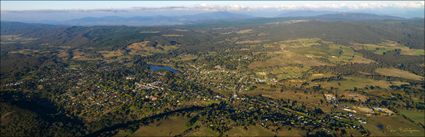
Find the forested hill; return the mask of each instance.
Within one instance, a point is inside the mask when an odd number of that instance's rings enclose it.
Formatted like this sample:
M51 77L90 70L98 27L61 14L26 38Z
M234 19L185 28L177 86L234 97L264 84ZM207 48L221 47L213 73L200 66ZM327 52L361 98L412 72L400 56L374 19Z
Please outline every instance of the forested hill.
M266 18L247 19L232 21L221 21L201 24L177 26L177 27L192 30L207 28L234 28L238 27L251 28L258 31L262 31L270 33L269 39L274 40L291 39L307 37L318 37L323 39L346 43L358 42L365 43L378 43L387 40L395 41L412 48L420 49L424 48L424 19L406 19L388 16L383 16L364 14L331 14L334 16L328 15L323 15L311 17L299 17L277 18L266 19ZM14 22L2 22L1 35L17 35L39 39L34 42L59 46L82 47L115 48L119 48L137 40L143 39L147 37L156 36L175 32L168 29L174 26L162 27L140 27L118 26L94 26L90 27L76 26L62 26L39 24L33 24ZM189 37L195 35L204 35L191 30L190 32L178 32L188 37L182 37L179 39L198 39L198 37ZM158 33L139 33L148 30L156 30L162 30ZM245 36L249 38L255 36Z

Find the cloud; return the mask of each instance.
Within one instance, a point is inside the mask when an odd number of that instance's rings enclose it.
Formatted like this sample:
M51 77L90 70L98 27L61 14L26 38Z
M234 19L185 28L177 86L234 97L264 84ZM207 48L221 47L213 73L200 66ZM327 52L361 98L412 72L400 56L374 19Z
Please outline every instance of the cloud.
M424 8L424 1L402 1L404 2L398 1L399 2L394 1L388 2L390 1L384 2L373 1L359 2L338 2L313 2L309 3L309 2L298 3L290 4L292 3L282 4L270 4L248 5L236 5L238 4L228 5L206 4L195 5L191 7L185 7L190 8L204 10L220 10L233 11L250 10L269 9L288 10L311 9L318 10L316 9L335 10L352 10L371 9L394 8L404 9L411 8Z
M235 2L236 1L229 3L225 2L219 3L214 3L208 2L199 4L191 5L186 5L166 6L153 7L145 6L137 6L130 8L116 8L92 9L79 9L55 10L58 11L65 11L88 12L92 11L117 12L123 12L131 10L144 10L148 11L165 10L194 10L217 11L247 11L268 9L283 10L351 10L374 9L394 8L403 9L410 9L414 8L419 9L423 9L425 1L341 1L300 1L296 1L292 2L288 1L275 1ZM55 11L46 9L44 10L37 10L40 11ZM28 11L34 11L33 9Z

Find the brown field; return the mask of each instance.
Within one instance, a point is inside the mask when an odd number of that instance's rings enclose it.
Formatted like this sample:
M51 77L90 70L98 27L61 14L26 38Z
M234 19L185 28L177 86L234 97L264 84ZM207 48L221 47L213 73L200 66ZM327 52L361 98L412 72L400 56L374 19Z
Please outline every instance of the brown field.
M333 76L337 76L335 74L329 73L315 73L311 74L308 78L310 80L324 78L328 78Z
M143 126L141 127L130 136L175 136L180 134L184 132L187 128L186 124L188 121L189 120L185 117L172 116L172 117L167 118L167 119L155 122L146 126Z
M144 42L139 42L133 43L126 47L132 51L139 51L143 49L145 46L146 48L149 43L149 41L142 41Z
M367 78L355 77L345 77L344 80L339 81L321 82L315 82L315 84L309 84L312 85L316 85L320 84L322 87L323 88L329 89L332 87L337 88L342 91L351 89L356 88L362 88L367 87L372 85L374 86L378 86L382 88L387 88L391 85L398 85L403 83L401 82L392 82L381 80L375 80Z
M273 132L260 126L248 126L246 131L243 127L235 127L229 130L226 134L228 136L273 136L274 134Z
M379 68L375 70L375 71L381 75L387 76L398 77L408 79L415 80L419 80L423 79L423 77L412 73L411 72L398 69L394 68Z
M277 136L293 137L296 137L305 136L306 133L303 131L299 129L293 128L290 129L290 130L286 128L280 128L282 129L278 130Z
M357 110L355 111L366 114L373 114L374 113L373 109L369 108L370 107L359 106L355 106L354 105L353 110Z
M117 50L113 51L100 51L101 54L103 58L110 59L115 57L119 57L124 55L124 51L120 50Z
M191 61L197 58L196 56L189 54L185 54L187 55L180 55L178 56L178 60L185 61Z
M129 54L132 55L144 55L144 56L153 54L155 53L166 52L178 48L175 46L167 46L161 45L159 44L154 47L153 45L152 47L150 41L142 41L144 42L139 42L133 43L127 46L127 50L128 48L130 50Z
M398 94L403 95L406 93L400 90L394 91L378 90L369 90L367 93L372 95L384 97L390 97L392 93L393 94Z
M71 53L73 53L73 58L71 59L76 60L82 60L80 61L89 60L95 60L98 58L94 58L89 55L86 53L76 50L75 50Z
M284 66L294 64L302 64L302 65L310 67L311 66L330 65L332 65L318 60L317 60L312 57L310 57L303 55L298 54L293 52L287 51L282 51L284 52L276 53L269 53L272 57L269 59L265 61L256 61L250 64L249 67L251 69L264 67L279 66Z
M186 136L219 136L219 133L214 131L211 129L204 126L201 126L200 128L193 131L185 135Z
M63 59L64 59L68 58L69 54L67 50L64 50L60 52L59 53L57 56Z
M290 40L278 42L271 43L264 46L268 50L267 54L270 58L264 61L257 61L250 64L248 68L255 69L253 68L276 66L283 66L295 64L300 64L308 67L312 66L331 65L349 63L371 63L375 61L367 59L362 56L362 54L355 52L352 48L336 44L318 39L297 39L295 40Z
M235 33L239 34L243 34L252 33L253 30L251 29L242 29L244 30L240 30Z
M383 55L386 52L393 51L397 49L401 50L401 54L404 55L421 56L425 55L425 50L423 49L413 49L408 47L404 45L402 45L394 41L386 41L381 43L375 44L365 44L355 43L353 47L358 50L361 49L368 50L373 52L377 54Z
M345 93L341 93L343 94L339 96L342 98L348 100L352 100L356 101L363 102L367 101L368 97L364 95L358 93L350 92L343 92Z

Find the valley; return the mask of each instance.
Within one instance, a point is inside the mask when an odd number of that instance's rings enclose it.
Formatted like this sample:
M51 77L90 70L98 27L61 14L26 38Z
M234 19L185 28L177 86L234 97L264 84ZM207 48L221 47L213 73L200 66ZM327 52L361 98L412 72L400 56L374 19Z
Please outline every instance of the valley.
M349 21L346 16L330 18L326 16L300 17L296 19L286 17L269 19L265 18L243 19L232 22L214 22L202 24L140 27L128 26L68 26L24 23L1 21L1 51L0 94L1 134L9 136L35 135L44 136L423 136L425 131L424 120L425 107L424 58L423 19L402 19L386 18L382 20L353 19ZM402 29L392 30L394 26Z

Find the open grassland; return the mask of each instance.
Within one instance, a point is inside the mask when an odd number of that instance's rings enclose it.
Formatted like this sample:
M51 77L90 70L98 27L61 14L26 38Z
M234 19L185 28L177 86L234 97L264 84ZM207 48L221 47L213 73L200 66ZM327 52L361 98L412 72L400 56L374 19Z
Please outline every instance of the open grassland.
M275 136L280 136L295 137L300 137L305 135L306 134L305 131L299 130L301 129L291 128L292 129L285 128L281 128L281 129L277 131L277 135Z
M157 43L153 43L149 41L144 41L142 42L138 42L128 45L126 49L128 49L130 55L141 55L143 56L152 55L156 53L166 53L171 50L173 50L177 48L176 46L164 45L159 44Z
M124 55L124 51L122 50L116 50L114 51L100 51L100 55L101 54L103 58L108 59L110 59L120 57Z
M12 53L21 54L28 55L32 55L38 53L36 52L40 52L38 50L24 49L21 50L13 51L9 52Z
M341 45L336 44L318 39L295 39L297 40L292 40L277 42L265 45L264 47L270 49L267 53L269 59L262 61L256 61L250 64L249 68L253 69L256 68L276 66L299 65L307 66L308 67L313 66L330 65L350 63L371 63L375 61L365 58L359 53L355 52L353 48Z
M289 79L297 79L301 78L307 73L310 68L309 67L297 66L285 66L283 67L272 67L260 69L257 69L256 76L263 79L268 79L273 78L277 80L277 81Z
M215 131L214 131L210 128L203 126L199 127L201 128L196 129L191 132L185 135L188 136L219 136L219 133Z
M187 54L183 55L178 55L180 56L176 57L176 60L183 61L183 62L187 61L191 61L197 58L196 56L190 54Z
M61 51L56 55L59 57L63 59L64 60L68 58L69 56L69 52L67 50L63 50Z
M247 45L258 44L259 44L265 41L261 40L241 40L236 42L234 43L236 44Z
M357 53L351 48L346 46L334 44L329 42L323 41L317 41L320 43L306 47L300 47L296 48L290 47L285 47L285 48L294 52L298 54L304 55L310 58L311 58L324 61L330 63L334 64L355 63L370 63L374 61L362 57L361 53Z
M371 90L367 91L367 94L375 96L378 96L388 98L393 94L396 94L405 95L405 92L404 92L400 90L389 91L376 89L377 90Z
M227 132L226 135L229 136L273 136L274 134L273 132L260 126L254 125L250 126L247 126L247 129L244 129L244 127L234 127Z
M401 50L401 54L404 55L408 55L421 56L425 55L425 53L424 49L413 49L393 41L387 41L377 44L355 44L354 48L357 49L362 49L374 52L374 53L382 55L386 53L387 52L394 51L398 49Z
M190 120L185 117L181 116L173 116L166 119L160 120L145 126L140 127L138 130L133 133L129 132L131 131L122 130L114 136L135 136L133 137L140 136L174 136L178 135L189 136L219 136L219 133L206 126L201 124L202 125L194 124L200 126L199 128L192 128L192 130L187 130L189 129L188 122ZM282 136L301 136L305 134L302 130L300 130L293 128L289 129L285 128L282 128L274 132L259 125L251 125L246 127L240 126L233 127L222 135L227 136L275 136L273 135Z
M424 128L422 128L415 124L405 119L401 116L397 115L393 116L375 116L367 118L367 122L369 122L364 126L371 132L370 136L424 136L425 130L424 132Z
M92 55L92 54L77 50L73 50L72 53L72 59L75 60L83 61L94 60L99 60L100 58L95 55Z
M401 114L414 121L418 123L423 123L421 124L425 125L425 112L423 111L407 110L399 110L400 114Z
M277 80L290 79L302 78L305 73L311 68L307 67L303 67L289 66L287 67L281 67L271 70L270 73L272 76L276 77Z
M267 53L269 57L271 58L264 61L256 61L250 64L249 67L250 68L254 69L255 68L269 67L276 66L282 66L295 65L300 64L307 67L312 66L331 65L331 64L318 60L310 56L306 55L299 54L289 51L282 51L280 52L273 52Z
M235 33L239 34L244 34L251 33L254 31L251 29L242 29L244 30L240 30Z
M379 68L375 70L378 74L386 76L398 77L408 79L415 80L419 80L423 79L423 77L412 73L411 72L398 69L394 68Z
M141 127L130 136L174 136L178 135L182 133L188 128L186 123L188 122L188 119L185 117L172 116L164 120L161 120L153 123L146 126L143 126Z
M346 92L340 93L340 98L347 100L351 100L360 102L364 102L368 100L370 98L366 96L355 92L344 91Z
M339 81L319 82L313 82L315 83L310 85L318 85L320 84L322 88L329 89L332 87L334 88L338 88L340 90L347 90L357 88L362 88L370 86L378 86L382 88L387 88L391 85L399 85L404 83L402 82L392 82L381 80L375 80L367 78L355 77L344 77L344 79Z
M312 73L314 74L310 74L307 79L310 80L318 79L325 78L329 78L333 76L337 76L335 74L329 73Z

